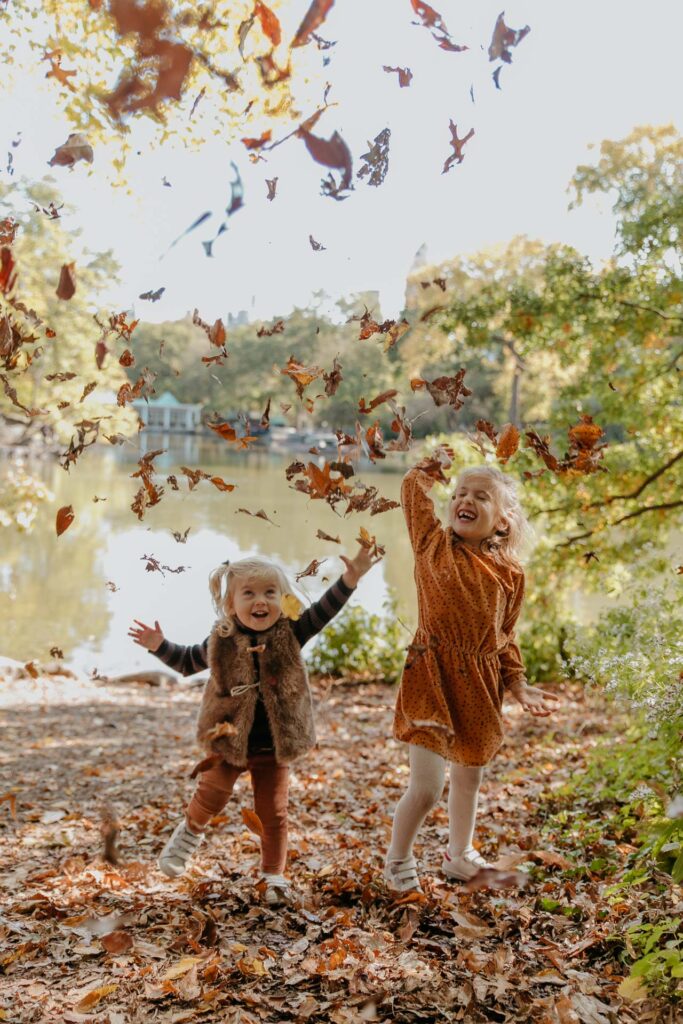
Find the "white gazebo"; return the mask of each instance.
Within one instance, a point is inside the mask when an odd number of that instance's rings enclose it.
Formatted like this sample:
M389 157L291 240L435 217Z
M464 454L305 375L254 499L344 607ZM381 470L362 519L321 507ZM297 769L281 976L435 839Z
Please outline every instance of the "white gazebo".
M159 398L147 400L135 399L132 404L147 429L163 432L190 433L199 431L201 427L201 404L180 403L170 391L165 391Z

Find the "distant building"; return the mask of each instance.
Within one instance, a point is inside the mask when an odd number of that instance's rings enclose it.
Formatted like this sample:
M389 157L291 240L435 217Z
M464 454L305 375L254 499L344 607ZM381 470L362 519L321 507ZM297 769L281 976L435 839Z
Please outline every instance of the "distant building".
M147 429L173 433L190 433L199 431L201 427L201 404L189 404L180 402L167 390L159 398L147 400L135 399L132 404Z

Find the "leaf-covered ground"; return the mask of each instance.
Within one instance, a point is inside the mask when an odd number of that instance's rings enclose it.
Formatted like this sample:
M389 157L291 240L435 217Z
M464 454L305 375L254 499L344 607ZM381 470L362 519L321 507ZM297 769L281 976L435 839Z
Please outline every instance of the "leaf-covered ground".
M551 724L508 711L509 738L484 782L477 842L485 854L525 864L532 876L526 889L466 892L437 871L447 831L445 800L428 820L419 849L425 897L392 898L381 882L381 866L394 806L407 781L405 750L389 739L393 689L376 685L317 687L321 748L293 773L290 870L301 903L282 910L269 910L259 901L257 840L243 822L239 808L251 806L247 776L243 776L232 802L216 822L189 875L171 882L157 871L154 860L191 791L190 771L197 758L193 730L199 688L92 683L59 676L15 679L7 669L0 689L3 748L0 769L1 914L0 919L0 1021L181 1022L199 1020L242 1022L468 1021L531 1021L543 1024L593 1024L668 1019L644 1002L624 1006L616 990L625 973L613 934L639 915L652 893L610 896L606 891L633 849L629 835L589 808L571 829L553 816L556 791L585 764L586 752L615 721L593 695L567 688L563 710ZM103 859L107 809L119 820L117 864Z

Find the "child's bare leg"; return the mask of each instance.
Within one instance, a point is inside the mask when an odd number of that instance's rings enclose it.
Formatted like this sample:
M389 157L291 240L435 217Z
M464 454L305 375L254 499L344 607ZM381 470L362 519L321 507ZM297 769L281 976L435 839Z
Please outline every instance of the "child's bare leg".
M450 788L448 801L449 821L449 839L448 852L451 857L457 857L472 846L479 790L483 776L483 767L451 764L450 773Z
M285 867L287 852L288 830L288 798L289 770L286 765L277 764L273 755L255 755L249 759L249 767L251 772L255 810L263 826L264 834L261 845L262 872L267 875L281 875Z
M245 769L230 765L223 761L214 767L200 774L194 794L187 808L186 815L187 826L193 833L200 834L212 817L221 812L226 805L231 795L236 780Z
M445 776L445 760L439 755L422 747L410 743L409 747L410 767L410 777L408 789L401 798L395 811L390 848L387 854L387 861L402 861L412 856L413 846L418 833L427 815L439 800L443 791Z

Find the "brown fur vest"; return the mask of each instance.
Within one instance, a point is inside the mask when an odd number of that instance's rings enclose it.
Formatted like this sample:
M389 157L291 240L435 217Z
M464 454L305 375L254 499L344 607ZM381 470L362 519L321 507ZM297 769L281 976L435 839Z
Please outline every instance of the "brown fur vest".
M263 634L263 641L254 640L248 635L238 632L229 637L221 637L214 628L208 643L208 661L211 673L204 691L197 728L198 741L211 753L219 754L230 764L240 767L246 766L249 735L254 721L257 694L260 690L271 729L277 762L284 764L299 758L314 746L316 742L311 693L300 647L288 620L282 619ZM253 685L257 678L250 648L258 642L265 643L265 651L257 653L260 681L258 689ZM229 691L246 686L251 686L236 695Z

